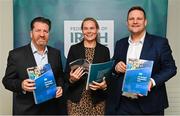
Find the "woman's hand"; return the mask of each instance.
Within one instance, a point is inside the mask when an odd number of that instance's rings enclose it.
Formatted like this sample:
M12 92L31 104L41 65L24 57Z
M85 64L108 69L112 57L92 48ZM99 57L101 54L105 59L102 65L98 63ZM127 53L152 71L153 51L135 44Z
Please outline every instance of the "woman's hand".
M58 98L62 96L63 92L63 91L62 87L58 86L60 87L57 87L56 94L56 98Z
M105 78L103 78L103 81L99 83L94 81L90 84L89 83L89 88L92 90L99 90L97 89L106 90L107 88L107 84L105 80Z
M85 74L84 69L83 67L78 67L75 71L71 70L70 75L69 81L72 83L76 82L77 81Z

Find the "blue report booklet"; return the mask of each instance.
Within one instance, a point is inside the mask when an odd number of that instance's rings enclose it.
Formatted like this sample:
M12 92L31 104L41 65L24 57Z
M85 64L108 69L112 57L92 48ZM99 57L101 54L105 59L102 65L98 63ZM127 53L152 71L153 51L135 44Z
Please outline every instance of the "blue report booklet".
M125 71L125 75L123 83L122 91L125 93L141 94L142 95L147 96L148 92L148 86L150 79L152 71L153 65L153 61L140 59L128 59L126 73Z
M108 77L112 74L112 68L114 64L114 60L106 62L102 63L92 64L89 65L89 69L87 81L86 86L86 90L88 90L89 83L92 83L92 81L99 82L103 81L103 78Z
M46 101L51 99L54 98L55 98L56 94L56 84L53 72L52 71L50 64L45 64L45 65L33 67L27 68L27 70L29 78L35 81L35 85L36 89L33 92L35 103L35 104L39 104Z

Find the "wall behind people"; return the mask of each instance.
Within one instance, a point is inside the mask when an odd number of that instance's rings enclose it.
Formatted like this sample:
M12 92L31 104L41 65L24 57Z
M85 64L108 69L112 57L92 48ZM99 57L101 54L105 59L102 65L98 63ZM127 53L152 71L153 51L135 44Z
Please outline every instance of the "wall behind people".
M168 15L167 32L167 36L173 52L173 55L175 59L177 67L177 73L175 78L173 78L166 83L167 91L168 92L169 104L170 107L166 110L165 109L165 114L170 115L180 115L180 81L180 69L179 71L180 65L180 56L179 52L180 46L180 21L179 23L180 18L180 14L177 12L180 11L180 6L176 5L179 4L180 4L180 0L169 0L168 9Z
M78 0L74 1L74 0L69 1L65 0L50 0L52 1L46 0L35 0L37 1L13 0L13 10L14 18L13 16L14 26L14 47L16 48L28 43L30 40L28 35L29 27L29 23L34 17L38 16L42 16L47 17L51 19L53 28L52 29L50 35L51 40L49 44L61 50L62 52L62 60L65 65L65 57L67 57L67 54L71 45L80 42L82 39L82 35L80 27L81 22L84 17L91 17L95 18L98 22L100 26L99 32L100 32L98 41L109 48L111 57L113 56L114 49L114 45L117 40L129 34L127 30L126 24L127 14L129 8L134 5L139 5L143 7L147 13L147 18L149 22L147 27L148 33L156 34L162 36L166 36L167 11L168 0L149 0L151 1L143 0L128 0L124 1L120 0L87 0L86 1Z
M0 0L0 67L0 78L1 80L4 74L7 61L7 59L8 51L12 49L13 47L13 9L12 0ZM180 55L178 51L179 48L180 50L179 42L180 44L180 34L179 36L180 24L179 20L180 18L180 14L177 13L177 11L180 11L180 7L178 5L180 2L179 0L169 0L168 13L167 33L167 36L173 51L173 54L176 61L177 67L180 67ZM172 78L167 84L168 94L170 103L170 107L167 109L165 114L173 114L180 115L180 90L177 88L180 88L179 80L179 71L178 69L178 73L175 78ZM1 82L0 84L0 114L11 114L12 106L12 93L4 89ZM120 33L121 30L114 30ZM61 14L59 14L60 18ZM60 28L63 29L63 27Z
M12 92L5 90L2 84L2 77L4 76L5 72L6 65L7 61L8 51L12 49L13 49L13 14L12 10L13 6L12 0L0 0L0 115L5 114L11 114L12 110Z

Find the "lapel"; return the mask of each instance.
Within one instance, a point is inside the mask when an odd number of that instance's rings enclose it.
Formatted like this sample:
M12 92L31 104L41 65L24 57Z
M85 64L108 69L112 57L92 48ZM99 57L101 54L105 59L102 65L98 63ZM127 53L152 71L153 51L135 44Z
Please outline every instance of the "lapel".
M148 54L151 48L152 42L149 34L147 32L146 34L143 46L140 57L140 59L148 59L147 56L148 58Z
M28 44L25 51L26 54L24 54L27 62L27 67L33 67L37 65L33 54L32 51L31 46L32 45Z
M80 58L85 59L85 52L84 41L80 41L82 42L78 43L76 49L72 50L74 51L75 54L76 52L75 58L74 56L73 60L80 59Z
M47 56L48 54L48 63L51 64L52 68L53 66L54 62L53 64L54 60L53 56L54 58L54 56L50 48L50 47L47 46L48 52Z
M94 53L94 57L92 63L94 63L98 62L98 53L102 51L99 51L100 47L99 49L99 45L97 41Z
M37 66L34 56L32 52L32 50L30 44L29 45L28 43L26 52L27 54L25 56L27 60L28 64L27 68L28 67L30 67ZM47 56L48 54L48 63L50 63L52 65L54 61L52 50L47 46L48 52Z
M77 57L79 57L82 58L80 57L85 58L85 50L84 41L81 41L79 49L79 55L81 55Z
M101 61L103 56L101 56L101 53L100 55L102 48L101 49L100 44L97 42L96 41L96 45L94 53L94 57L92 63L94 63L103 62ZM85 52L84 51L84 53L85 53Z
M125 42L123 44L124 47L122 47L122 51L120 51L121 53L123 62L127 63L126 62L127 57L127 53L129 45L128 41L128 37L127 37Z

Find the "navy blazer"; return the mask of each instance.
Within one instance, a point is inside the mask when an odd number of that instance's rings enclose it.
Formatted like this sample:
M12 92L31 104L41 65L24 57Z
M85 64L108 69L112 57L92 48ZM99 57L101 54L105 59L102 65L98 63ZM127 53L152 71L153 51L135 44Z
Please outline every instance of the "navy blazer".
M15 49L9 52L9 53L5 75L2 81L6 89L7 89L13 92L13 114L16 115L22 115L29 114L33 115L42 114L58 114L59 110L58 107L58 99L53 99L35 106L34 100L32 92L26 92L26 94L24 94L21 86L22 81L28 78L28 75L26 69L30 67L33 67L37 65L31 49L30 44L27 45L16 49ZM48 61L51 65L55 78L57 85L62 85L63 72L60 51L54 48L47 46L48 52Z
M69 75L70 71L69 63L77 59L85 59L85 48L83 42L83 41L79 43L71 46L68 54L66 66L66 72L65 70L66 76L66 78L69 83L68 92L67 90L68 99L69 99L74 102L79 102L82 94L83 88L85 87L87 78L87 75L85 75L78 81L72 84L70 83L68 79L69 79ZM100 63L105 62L110 60L110 56L109 49L106 47L97 42L95 49L95 50L94 56L93 63ZM95 91L91 91L91 92L93 103L96 103L105 99L106 97L106 93L102 90L97 90Z
M152 88L152 89L149 93L148 91L148 96L141 97L137 100L143 112L148 113L150 113L159 111L163 110L168 107L168 100L166 91L165 82L169 80L171 78L176 74L176 69L175 62L172 55L172 52L167 39L157 36L146 33L146 34L143 46L140 57L140 59L151 60L155 61L154 62L151 78L153 78L156 84L156 86ZM129 45L128 41L128 37L127 37L117 41L116 45L113 59L115 59L115 63L116 65L119 61L123 61L125 64L126 62L126 58ZM118 75L118 81L116 88L115 97L113 98L117 98L115 102L117 107L116 107L118 110L118 104L116 103L119 103L121 99L121 90L124 76L125 75L121 73L119 74Z

